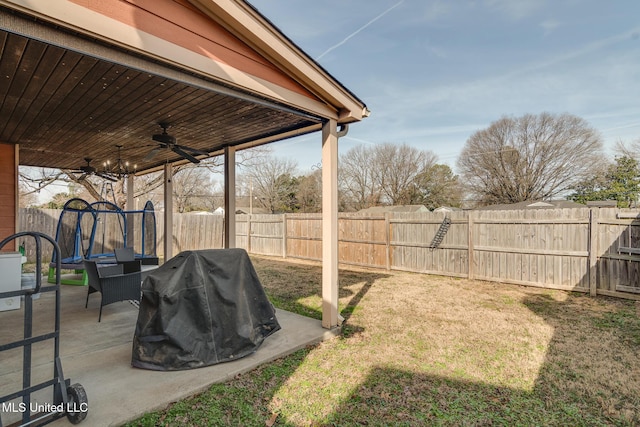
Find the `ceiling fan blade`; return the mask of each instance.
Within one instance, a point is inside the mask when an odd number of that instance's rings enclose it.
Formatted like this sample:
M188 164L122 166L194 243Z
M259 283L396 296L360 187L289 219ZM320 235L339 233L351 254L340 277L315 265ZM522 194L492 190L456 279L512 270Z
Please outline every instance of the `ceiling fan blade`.
M210 153L201 150L186 146L182 145L175 145L175 147L177 147L184 151L190 152L191 153L195 155L201 155L208 156L209 154Z
M196 158L182 150L179 146L174 146L173 145L172 150L173 151L181 156L186 159L195 164L201 163L200 162L200 160Z
M113 182L117 182L119 180L115 178L103 173L95 172L95 175L103 179Z
M164 148L162 145L155 148L148 153L143 160L144 161L149 161L154 158L157 153Z
M176 139L172 135L168 135L165 131L161 134L156 134L152 136L152 139L163 144L174 144L176 143Z

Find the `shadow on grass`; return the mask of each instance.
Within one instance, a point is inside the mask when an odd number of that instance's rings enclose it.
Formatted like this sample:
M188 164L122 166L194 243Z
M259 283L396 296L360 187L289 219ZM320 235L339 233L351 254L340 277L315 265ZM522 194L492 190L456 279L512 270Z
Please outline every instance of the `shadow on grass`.
M546 294L530 295L523 303L533 312L544 319L547 324L553 327L554 333L535 384L535 392L549 408L558 405L575 408L586 416L592 416L602 422L613 425L640 425L640 368L639 364L640 344L640 317L634 301L599 296L595 298L579 293L569 293L564 301L558 301Z
M283 385L296 371L304 361L313 347L309 347L298 351L289 356L259 367L246 375L239 375L232 381L228 383L214 384L206 391L189 399L180 401L170 405L165 411L149 413L137 420L126 424L127 427L141 427L192 425L225 426L264 426L266 421L273 416L265 402L273 401L278 391Z
M405 425L409 426L428 425L484 426L497 425L509 426L516 425L593 425L588 418L576 412L576 416L565 416L570 411L559 406L553 408L554 415L548 411L543 401L537 397L535 393L460 379L435 375L423 374L385 367L375 367L364 382L330 415L326 425ZM565 412L557 418L555 412Z
M594 298L578 293L560 293L566 297L560 302L548 294L533 292L525 296L522 304L554 329L553 336L547 347L546 358L539 371L533 390L525 390L471 381L467 378L447 375L409 372L376 366L366 378L329 418L320 422L338 425L350 425L370 422L413 425L423 424L478 425L634 425L640 424L640 379L632 370L636 368L640 346L640 324L632 302L610 299ZM277 298L281 296L292 304L286 309L317 318L321 318L321 266L301 265L270 260L269 268L279 273L265 271L264 287ZM383 273L345 270L340 270L340 296L343 318L348 319L377 280L390 276ZM282 277L317 283L315 287L306 285L306 292L291 298L297 290L280 281ZM363 328L346 322L341 339L347 340ZM636 383L625 384L612 378L611 372L623 372L622 376L635 376ZM603 313L601 320L595 312L612 304L619 310ZM604 356L613 343L620 346L611 359ZM309 303L315 299L317 305L313 310Z
M251 257L261 282L270 300L276 307L302 315L320 320L322 316L322 267L318 265L299 264L269 259L268 263L258 257ZM347 320L376 281L390 276L387 274L364 270L356 272L342 268L339 272L339 294L341 315Z
M350 374L337 368L341 360L334 360L326 367L327 359L312 356L316 349L307 348L236 378L228 383L215 385L208 391L192 399L177 403L163 413L148 414L148 421L132 425L174 425L183 424L232 425L259 426L272 419L277 426L319 425L429 425L482 426L488 425L595 426L601 425L630 426L640 425L640 370L638 366L640 347L640 313L633 302L601 297L592 298L584 294L537 290L530 292L524 291L518 302L546 324L553 332L544 339L530 341L544 357L535 377L522 378L523 388L513 386L508 374L498 373L494 379L476 371L478 360L468 371L455 369L446 362L417 364L414 368L399 364L392 360L371 364L352 385L345 378L314 381L316 376ZM270 298L290 301L291 306L281 308L303 314L310 312L320 319L321 293L321 267L268 260L263 265L258 258L255 263L260 277ZM378 279L390 277L383 273L343 270L340 274L340 293L342 312L347 319L359 307ZM373 330L359 337L346 328L362 329L362 325L350 325L348 321L339 340L316 348L321 354L356 358L360 351L370 351L366 344ZM493 302L484 309L499 311L504 307ZM505 358L501 363L517 363L517 358ZM528 337L502 336L505 341ZM307 408L322 400L317 411ZM500 356L491 354L486 360L490 362ZM504 298L505 304L515 304L510 298ZM427 321L424 327L439 327Z
M449 375L422 373L383 366L374 366L363 382L354 386L353 390L327 418L308 421L320 425L465 425L474 426L497 425L594 426L599 425L640 426L640 371L638 367L638 354L640 350L640 319L633 302L608 299L601 305L601 299L570 293L564 301L558 301L548 295L527 295L523 304L555 329L532 390L492 384L473 380L464 372L453 372ZM298 425L283 418L281 425Z

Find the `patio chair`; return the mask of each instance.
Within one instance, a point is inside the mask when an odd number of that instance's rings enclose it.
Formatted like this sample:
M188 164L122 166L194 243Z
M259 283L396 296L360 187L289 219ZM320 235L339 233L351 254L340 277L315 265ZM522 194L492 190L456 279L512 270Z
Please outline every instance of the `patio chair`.
M126 274L141 271L141 260L135 258L134 250L130 247L126 247L122 248L115 248L114 252L117 264L123 266L123 273Z
M111 265L102 267L98 267L95 261L88 260L84 260L84 264L88 279L88 289L85 309L88 305L89 295L98 291L101 295L101 299L99 317L99 322L101 321L102 307L111 303L129 300L139 302L141 297L141 271L125 274L123 265Z

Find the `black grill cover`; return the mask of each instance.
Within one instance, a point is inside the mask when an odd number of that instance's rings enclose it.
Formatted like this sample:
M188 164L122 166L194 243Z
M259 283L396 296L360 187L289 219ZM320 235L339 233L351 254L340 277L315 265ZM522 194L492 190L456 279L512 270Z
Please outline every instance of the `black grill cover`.
M233 360L246 356L256 351L266 337L280 329L273 306L268 300L246 251L239 249L219 249L182 252L152 272L145 280L142 287L143 291L133 342L132 363L134 367L156 370L179 370L196 368Z

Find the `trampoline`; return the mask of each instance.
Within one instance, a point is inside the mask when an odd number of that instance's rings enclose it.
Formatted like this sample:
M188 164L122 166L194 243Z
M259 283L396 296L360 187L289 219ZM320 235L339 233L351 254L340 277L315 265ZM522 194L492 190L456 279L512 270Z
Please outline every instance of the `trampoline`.
M82 199L74 198L65 203L60 216L56 232L56 241L61 249L61 265L63 270L72 270L72 273L62 275L61 283L72 285L87 285L88 279L83 264L83 259L91 259L101 263L115 263L115 248L133 247L136 259L141 259L142 263L148 265L158 265L158 259L156 252L156 223L154 207L151 201L147 201L143 210L127 211L108 201L100 201L90 204ZM56 261L54 253L49 270L48 282L54 283L56 271Z
M56 230L55 240L60 248L60 268L66 270L73 270L73 275L65 275L63 283L75 285L86 285L86 277L82 263L85 257L90 257L96 229L97 215L95 211L87 201L77 198L73 198L66 202L61 212ZM57 253L54 251L50 265L48 277L48 283L55 283L56 271Z
M113 203L106 201L99 201L91 204L96 214L96 232L91 247L91 253L86 257L87 259L98 258L106 258L113 257L115 248L126 247L127 237L127 218L123 210Z
M151 201L147 201L142 211L134 211L134 216L132 217L134 230L140 230L140 233L135 235L135 237L132 241L133 243L128 246L133 246L137 258L141 259L142 264L157 265L159 261L157 256L156 221L154 206Z

